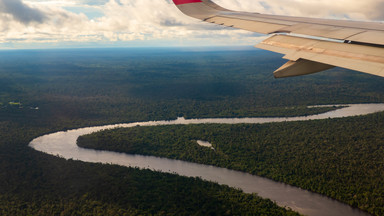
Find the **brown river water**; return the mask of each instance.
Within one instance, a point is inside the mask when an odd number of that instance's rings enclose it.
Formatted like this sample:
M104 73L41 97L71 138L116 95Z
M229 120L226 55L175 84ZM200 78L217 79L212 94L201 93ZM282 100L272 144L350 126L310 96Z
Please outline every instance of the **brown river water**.
M136 155L132 155L121 153L80 148L76 145L77 137L106 129L111 129L121 127L148 126L171 125L203 124L207 123L228 124L238 124L243 123L260 124L277 122L300 121L334 118L341 118L369 114L384 111L384 104L353 104L351 105L342 105L347 107L321 114L302 117L272 118L233 118L189 119L179 118L175 120L167 121L160 121L140 122L83 128L72 130L53 133L39 137L30 142L29 146L38 151L68 159L80 160L85 162L96 163L114 164L123 166L154 170L159 172L172 173L189 177L200 177L205 180L241 189L246 193L255 193L264 198L268 198L276 202L279 206L288 207L302 214L310 216L367 216L368 214L359 210L324 196L295 187L265 178L223 168L157 157Z

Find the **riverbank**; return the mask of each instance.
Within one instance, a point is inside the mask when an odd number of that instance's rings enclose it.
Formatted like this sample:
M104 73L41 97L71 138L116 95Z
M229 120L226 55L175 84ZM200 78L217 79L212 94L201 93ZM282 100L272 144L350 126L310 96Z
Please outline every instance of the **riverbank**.
M194 119L190 120L180 119L173 121L164 121L146 122L127 124L122 124L106 126L102 127L86 128L64 132L60 132L44 136L31 141L30 146L35 149L41 151L54 155L58 155L68 159L73 159L91 162L97 162L117 164L121 165L145 168L149 168L157 170L156 164L159 164L159 161L147 162L153 159L152 157L145 157L128 155L117 153L84 149L80 148L76 145L76 141L79 136L106 129L110 129L120 127L151 126L168 125L191 124L220 123L229 124L252 123L284 122L287 121L300 121L317 119L338 118L360 115L364 115L377 112L384 110L384 104L361 104L352 106L323 114L305 117L283 118L256 118L234 119ZM317 206L313 207L314 203L319 203L323 204L326 201L314 201L310 202L310 206L298 206L298 200L289 200L287 201L296 204L293 206L286 206L304 211L311 212L315 209L330 209ZM346 209L341 212L347 215L364 215L364 213L354 210L349 207L339 203L334 215L340 215L340 209ZM171 161L167 167L171 167L171 164L180 164L180 161ZM320 211L316 213L310 213L310 215L325 215ZM335 201L319 196L319 199L323 199L327 200L331 203ZM308 201L307 192L301 194L305 197L304 200ZM177 172L174 170L169 169L162 171L169 172ZM326 215L333 215L329 211ZM218 179L206 179L215 181ZM230 185L236 187L238 185ZM282 197L280 193L279 197Z

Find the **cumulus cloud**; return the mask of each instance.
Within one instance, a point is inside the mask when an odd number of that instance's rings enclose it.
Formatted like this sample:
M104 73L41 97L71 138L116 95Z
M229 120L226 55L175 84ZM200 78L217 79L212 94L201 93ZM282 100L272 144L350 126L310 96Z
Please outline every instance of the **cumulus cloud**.
M243 31L234 31L230 29L197 21L184 15L168 0L119 0L97 1L93 4L85 0L72 0L67 1L53 0L31 0L23 2L19 0L0 0L1 4L7 1L17 1L24 9L26 8L34 11L41 15L42 19L32 19L21 22L19 18L9 16L4 13L0 14L0 43L18 43L22 42L27 43L37 43L84 42L102 42L159 40L174 41L182 45L185 41L195 41L211 35L212 40L219 44L227 44L226 41L231 40L235 41L236 36L243 35L242 43L249 42L251 38L255 38L254 34ZM91 8L101 12L102 16L95 18L89 18L84 13L71 11L74 7L79 8ZM207 40L207 45L212 42Z
M41 11L38 9L30 7L29 6L24 4L21 0L0 0L0 12L2 13L11 15L14 19L23 23L28 24L31 22L35 22L42 23L46 18L45 14Z
M174 41L182 44L186 41L204 41L208 44L249 44L256 43L259 36L253 33L205 23L186 16L176 9L171 0L23 0L0 0L0 43L18 43L22 42L35 43L88 42L142 41ZM231 9L244 11L297 16L305 16L329 18L358 19L366 20L371 19L383 19L384 3L380 0L367 0L363 1L357 0L268 0L214 0L219 4ZM85 11L98 12L98 16L91 16Z

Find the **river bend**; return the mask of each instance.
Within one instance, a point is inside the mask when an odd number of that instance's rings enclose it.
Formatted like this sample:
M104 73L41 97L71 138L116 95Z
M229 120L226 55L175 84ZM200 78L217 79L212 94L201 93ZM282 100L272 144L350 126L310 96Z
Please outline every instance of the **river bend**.
M225 118L189 119L179 118L175 120L167 121L154 121L81 128L73 130L57 132L39 137L30 142L29 146L38 151L68 159L78 160L86 162L97 163L113 164L130 167L135 167L143 169L148 169L190 177L200 177L205 180L211 181L241 189L247 193L255 193L264 198L268 198L274 201L279 205L288 207L305 215L312 216L337 216L341 215L356 216L367 216L368 214L359 210L324 196L282 183L276 182L265 178L223 168L157 157L136 155L80 148L76 145L77 137L106 129L111 129L121 127L127 128L137 126L181 125L214 123L221 124L234 124L247 123L258 124L278 122L299 121L303 121L334 118L339 118L363 115L384 111L384 104L350 104L343 108L321 114L302 117L252 118Z

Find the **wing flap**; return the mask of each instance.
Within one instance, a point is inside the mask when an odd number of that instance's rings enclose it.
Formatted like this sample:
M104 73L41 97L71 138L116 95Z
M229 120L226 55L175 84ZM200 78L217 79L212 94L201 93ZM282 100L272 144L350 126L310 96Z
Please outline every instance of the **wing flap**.
M359 34L357 34L347 38L347 40L359 42L363 43L374 44L384 45L384 31L366 31L368 32L363 32Z
M184 13L195 18L200 19L204 21L217 23L222 25L229 26L259 33L266 34L281 32L299 34L303 34L311 36L323 37L342 40L348 40L363 43L367 43L380 45L384 45L384 23L370 22L324 19L283 16L233 11L223 8L209 0L174 0L174 2L181 1L194 3L175 4Z
M307 72L312 73L317 70L310 70L309 65L313 64L313 68L328 68L332 65L368 73L384 77L384 24L376 22L365 22L342 20L336 20L312 18L294 17L244 12L237 12L226 9L214 3L210 0L173 0L176 6L185 14L204 21L217 24L264 34L284 33L294 35L307 35L312 39L293 36L281 35L273 36L256 46L260 48L285 54L285 58L292 61L280 68L278 74L292 74L299 70L298 74L304 74L304 70L308 70ZM341 42L325 41L319 38L314 40L314 37L321 37L325 39L334 39ZM349 43L339 43L344 41Z
M207 20L214 19L217 17L226 18L229 20L238 20L238 23L244 23L244 25L238 25L233 27L264 34L277 33L281 32L284 33L288 33L301 34L311 36L328 38L342 40L348 40L363 43L367 43L380 45L384 45L384 30L380 30L384 25L380 23L359 22L347 21L343 21L295 17L288 17L272 15L255 14L247 13L240 13L221 12L211 17ZM274 31L267 32L264 28L266 25L277 26L281 28L274 28ZM265 25L260 27L259 23L264 23ZM224 21L224 25L229 26ZM247 25L247 28L242 27Z
M287 26L285 25L277 24L273 24L264 22L245 20L240 20L232 18L217 16L218 17L214 17L204 20L207 22L223 25L230 27L237 28L249 31L256 32L264 34L269 34L269 33L278 31L283 28Z
M314 39L297 37L285 35L275 35L259 43L256 47L280 53L285 54L284 58L288 59L295 62L303 59L328 65L332 65L354 70L362 71L363 72L384 77L384 53L382 48L362 45L349 44L329 41L322 41Z
M289 61L274 72L274 77L277 78L283 78L297 76L305 75L319 72L330 69L335 67L336 66L321 63L303 59L300 59L296 61Z
M318 25L313 25L305 23L301 23L301 24L292 25L282 29L281 30L280 32L293 32L297 34L310 35L320 37L326 37L336 39L344 40L354 35L365 32L364 30L339 27L330 26Z

